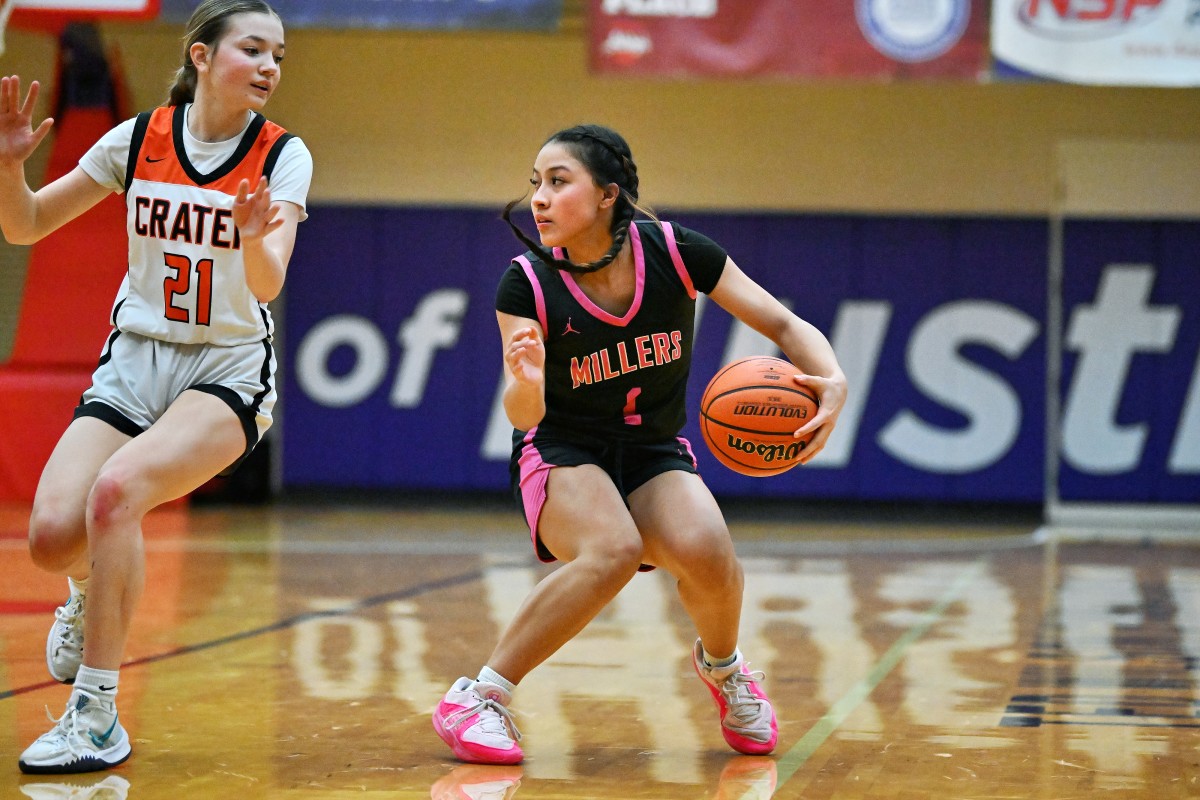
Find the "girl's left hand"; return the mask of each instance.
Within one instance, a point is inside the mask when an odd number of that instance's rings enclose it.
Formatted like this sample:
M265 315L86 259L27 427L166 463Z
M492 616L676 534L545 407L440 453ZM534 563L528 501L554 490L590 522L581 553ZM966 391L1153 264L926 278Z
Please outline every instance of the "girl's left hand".
M844 405L847 394L847 386L844 376L833 379L804 374L795 374L794 381L799 385L815 393L820 401L817 414L793 434L797 438L802 438L815 431L813 438L804 448L799 459L802 464L807 463L822 450L833 430Z
M233 208L233 219L243 241L248 240L260 240L283 225L283 219L277 218L278 208L272 206L267 178L263 175L251 194L249 180L242 180L238 187Z

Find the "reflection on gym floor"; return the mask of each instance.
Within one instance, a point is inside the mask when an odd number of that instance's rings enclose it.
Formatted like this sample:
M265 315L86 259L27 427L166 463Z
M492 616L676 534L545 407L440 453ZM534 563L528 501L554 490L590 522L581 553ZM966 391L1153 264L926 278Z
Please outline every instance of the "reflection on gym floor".
M1200 635L1200 548L1182 545L1056 544L1019 525L800 524L767 519L730 522L747 575L741 645L753 669L762 670L780 719L780 746L772 757L740 757L724 745L710 697L690 666L693 632L664 571L640 574L580 636L527 678L513 699L527 760L519 767L486 767L457 763L432 730L428 713L454 678L476 670L529 588L551 568L532 559L518 516L508 510L282 506L268 509L176 509L154 513L146 525L147 591L136 619L117 702L134 747L129 762L109 772L64 777L19 775L16 755L60 713L68 692L45 674L44 641L54 608L64 601L65 582L34 570L25 551L25 508L0 511L0 734L8 764L0 767L0 796L151 800L168 797L395 798L977 798L1196 797Z

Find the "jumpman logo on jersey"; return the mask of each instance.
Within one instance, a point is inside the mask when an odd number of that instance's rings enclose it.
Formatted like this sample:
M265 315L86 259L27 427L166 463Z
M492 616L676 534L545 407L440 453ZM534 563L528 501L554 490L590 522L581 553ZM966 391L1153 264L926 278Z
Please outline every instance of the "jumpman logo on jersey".
M579 334L580 332L572 326L570 317L569 317L565 328L561 335L565 336L570 333L574 333Z

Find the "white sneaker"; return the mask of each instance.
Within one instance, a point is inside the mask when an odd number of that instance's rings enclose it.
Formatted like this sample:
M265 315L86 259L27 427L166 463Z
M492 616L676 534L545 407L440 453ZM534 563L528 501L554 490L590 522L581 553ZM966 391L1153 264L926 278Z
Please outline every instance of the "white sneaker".
M117 775L110 775L98 783L89 785L54 783L26 783L20 787L23 794L35 800L127 800L130 784L126 779Z
M84 615L85 594L72 589L72 593L65 605L57 608L55 612L55 620L48 634L46 648L46 660L50 675L59 682L69 684L73 683L82 661L83 647Z
M110 768L123 762L129 757L131 749L128 735L119 722L115 707L78 688L73 693L63 716L56 720L53 728L30 745L20 757L19 766L22 772L30 774L61 774L91 772Z

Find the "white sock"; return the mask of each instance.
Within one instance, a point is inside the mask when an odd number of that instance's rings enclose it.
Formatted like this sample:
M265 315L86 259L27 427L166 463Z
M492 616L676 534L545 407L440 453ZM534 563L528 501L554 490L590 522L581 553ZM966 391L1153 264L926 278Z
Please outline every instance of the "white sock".
M477 681L494 684L501 687L511 696L515 691L516 685L511 682L487 666L484 666L477 677Z
M718 669L727 667L732 665L736 662L740 655L739 650L736 648L730 656L723 658L718 658L713 656L702 648L702 657L705 664L708 668Z
M88 578L79 579L75 579L68 576L68 581L70 589L70 593L72 597L77 597L86 594Z
M105 703L114 704L117 692L119 672L115 670L100 670L81 665L75 679L75 687L95 696Z

